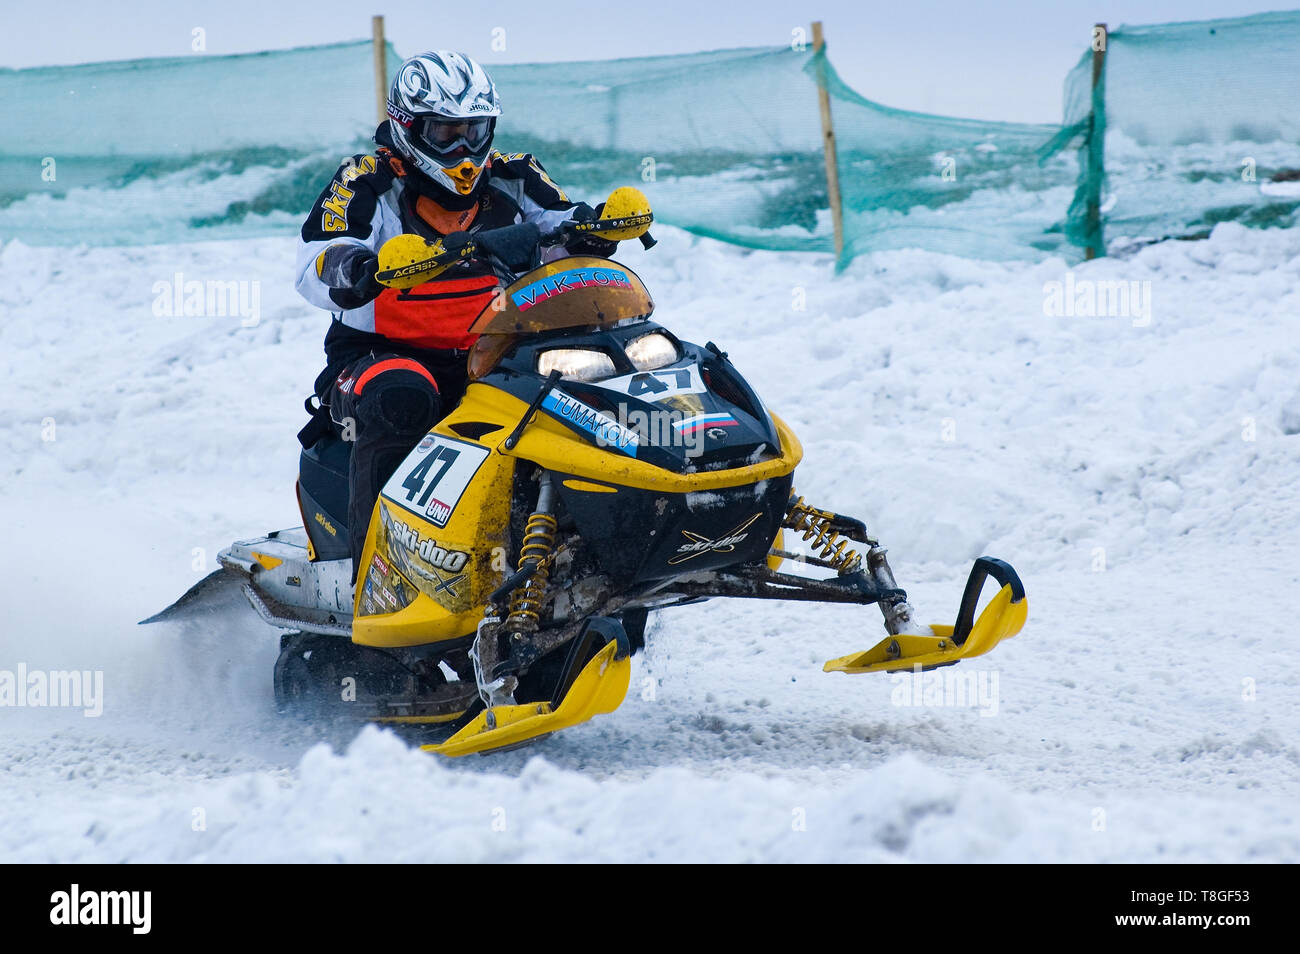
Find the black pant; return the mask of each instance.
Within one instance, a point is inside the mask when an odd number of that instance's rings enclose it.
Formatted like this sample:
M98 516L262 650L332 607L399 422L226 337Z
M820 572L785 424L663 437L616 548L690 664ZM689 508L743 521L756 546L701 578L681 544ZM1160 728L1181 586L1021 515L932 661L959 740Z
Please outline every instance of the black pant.
M348 540L355 582L361 554L379 493L400 463L430 428L457 404L465 388L465 371L453 364L438 369L437 379L428 364L395 354L371 353L349 362L328 389L325 398L332 418L345 440L354 441L350 466L350 491L348 515Z

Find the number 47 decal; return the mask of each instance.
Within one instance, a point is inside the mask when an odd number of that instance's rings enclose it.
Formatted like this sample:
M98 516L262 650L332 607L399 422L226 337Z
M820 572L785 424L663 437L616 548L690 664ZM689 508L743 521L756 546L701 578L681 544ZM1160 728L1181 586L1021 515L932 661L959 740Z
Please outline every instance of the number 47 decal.
M402 483L402 487L408 491L406 498L407 502L415 502L418 507L425 507L439 483L460 455L461 451L445 445L440 445L434 453L429 454L416 466ZM436 463L440 465L431 480L425 481ZM421 496L415 500L417 494Z
M660 393L672 389L673 385L664 382L661 377L672 376L675 380L675 390L682 390L688 388L692 382L689 368L682 368L659 372L645 372L632 376L628 386L628 393L632 396L639 396L646 393Z
M699 376L697 366L689 365L684 367L669 368L637 373L623 377L600 382L598 386L636 397L648 397L650 401L681 393L700 393L706 390Z
M445 527L462 496L489 454L488 448L440 435L430 433L412 451L387 481L381 492L385 498L439 527Z

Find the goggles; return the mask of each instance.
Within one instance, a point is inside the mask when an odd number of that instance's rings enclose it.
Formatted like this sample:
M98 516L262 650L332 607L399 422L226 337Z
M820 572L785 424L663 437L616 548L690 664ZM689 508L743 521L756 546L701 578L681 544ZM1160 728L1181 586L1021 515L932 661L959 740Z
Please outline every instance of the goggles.
M411 127L412 131L431 152L443 158L456 158L480 153L491 140L494 125L492 117L466 118L454 118L438 116L422 116L415 119Z

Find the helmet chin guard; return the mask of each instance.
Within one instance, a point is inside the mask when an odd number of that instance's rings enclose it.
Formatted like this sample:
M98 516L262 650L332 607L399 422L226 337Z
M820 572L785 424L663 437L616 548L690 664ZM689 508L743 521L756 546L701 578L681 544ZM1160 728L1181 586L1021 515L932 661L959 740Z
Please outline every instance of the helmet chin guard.
M442 170L446 177L452 182L455 189L460 195L471 195L484 169L484 164L476 164L467 158L454 167Z

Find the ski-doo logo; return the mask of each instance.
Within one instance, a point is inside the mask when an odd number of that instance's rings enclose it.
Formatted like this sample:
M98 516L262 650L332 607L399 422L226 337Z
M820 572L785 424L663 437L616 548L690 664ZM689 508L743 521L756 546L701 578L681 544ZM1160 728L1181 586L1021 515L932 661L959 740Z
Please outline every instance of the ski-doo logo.
M630 288L631 284L627 274L617 269L597 267L570 269L531 283L510 296L512 301L521 312L551 298L579 288L592 287L617 287Z
M433 538L424 538L413 528L391 517L386 507L381 510L389 532L394 542L413 553L430 566L450 572L459 572L468 563L469 553L462 551L445 549L438 546Z
M148 934L151 929L151 891L81 891L79 885L74 882L68 891L56 891L51 896L50 922L54 925L129 925L135 935Z
M554 389L544 397L542 406L559 418L593 435L600 446L612 446L631 457L637 457L639 442L637 434L574 397Z
M417 531L393 517L388 507L380 503L381 520L388 535L387 552L402 575L420 581L417 586L447 608L463 609L455 604L462 597L456 586L468 576L462 571L469 561L469 554L463 551L449 550L438 547L432 538L422 538Z
M737 545L748 537L748 529L762 514L757 513L720 537L712 538L691 531L683 530L682 534L690 541L678 547L677 555L667 561L671 566L685 562L707 553L733 552Z

